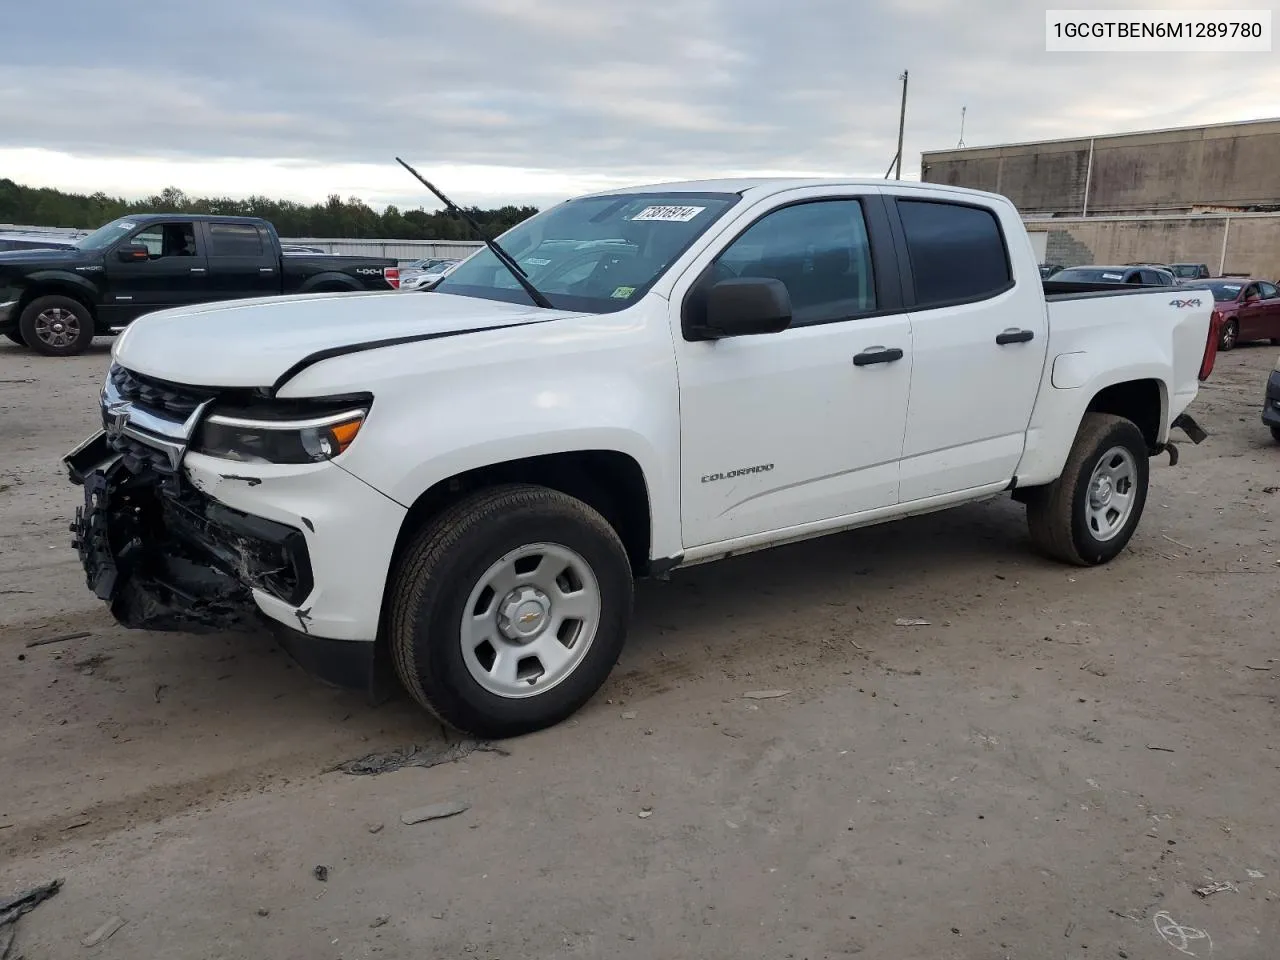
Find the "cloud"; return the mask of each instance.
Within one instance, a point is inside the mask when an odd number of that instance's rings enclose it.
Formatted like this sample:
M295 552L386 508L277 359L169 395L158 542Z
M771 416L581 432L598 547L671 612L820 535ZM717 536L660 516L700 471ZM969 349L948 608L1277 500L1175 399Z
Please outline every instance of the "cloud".
M65 0L58 7L56 66L51 66L48 7L18 3L6 12L6 58L0 69L0 160L5 175L27 182L145 195L171 183L191 193L268 193L315 200L333 192L358 194L374 204L418 197L391 157L402 154L466 202L545 202L601 185L761 171L882 175L896 148L900 72L911 71L903 174L917 175L920 151L955 146L966 106L965 143L974 145L1280 115L1280 65L1271 54L1046 54L1043 9L1012 0L698 0L392 0L221 0L216 4ZM1164 0L1164 6L1202 7L1205 0Z

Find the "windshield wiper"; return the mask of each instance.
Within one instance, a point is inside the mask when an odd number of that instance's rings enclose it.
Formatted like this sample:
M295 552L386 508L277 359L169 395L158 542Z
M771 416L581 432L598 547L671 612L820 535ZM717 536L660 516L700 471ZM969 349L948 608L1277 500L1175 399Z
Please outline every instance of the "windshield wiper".
M396 156L398 162L445 204L447 210L465 221L493 254L509 271L537 306L542 308L553 309L553 305L532 283L525 272L496 241L488 237L486 233L472 217L455 204L404 160Z

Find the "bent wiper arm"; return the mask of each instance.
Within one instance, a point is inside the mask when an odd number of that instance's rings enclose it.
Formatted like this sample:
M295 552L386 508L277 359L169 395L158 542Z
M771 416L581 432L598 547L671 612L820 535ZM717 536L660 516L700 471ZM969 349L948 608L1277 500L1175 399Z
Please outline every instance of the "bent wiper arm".
M397 161L436 196L450 212L464 220L494 255L509 271L538 307L550 309L554 307L547 299L532 283L525 272L496 241L488 237L486 233L472 217L450 200L403 159L396 157Z

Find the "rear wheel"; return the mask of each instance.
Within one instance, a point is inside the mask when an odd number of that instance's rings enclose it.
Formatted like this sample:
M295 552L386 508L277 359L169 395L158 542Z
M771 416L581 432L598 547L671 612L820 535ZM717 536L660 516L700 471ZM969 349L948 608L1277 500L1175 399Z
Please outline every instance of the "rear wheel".
M1106 563L1119 554L1131 539L1144 509L1149 479L1149 456L1144 435L1132 421L1111 414L1086 413L1060 478L1046 486L1027 492L1027 514L1032 541L1043 554L1064 562L1082 566Z
M1275 426L1271 426L1270 430L1274 440L1278 443L1280 443L1280 427Z
M597 511L569 495L533 485L506 485L473 494L431 521L407 548L392 582L387 621L388 639L398 675L412 697L448 724L481 737L508 737L538 730L562 721L583 706L603 684L622 650L630 618L633 585L629 560L617 533Z
M93 319L87 309L78 301L59 295L37 297L23 310L19 323L19 332L24 342L35 351L47 356L72 356L85 352L95 336Z
M24 347L27 345L19 332L15 330L16 331L7 332L3 335L14 343Z
M1229 319L1223 326L1220 336L1219 349L1223 351L1227 351L1233 349L1236 345L1238 341L1239 330L1238 321L1234 319Z

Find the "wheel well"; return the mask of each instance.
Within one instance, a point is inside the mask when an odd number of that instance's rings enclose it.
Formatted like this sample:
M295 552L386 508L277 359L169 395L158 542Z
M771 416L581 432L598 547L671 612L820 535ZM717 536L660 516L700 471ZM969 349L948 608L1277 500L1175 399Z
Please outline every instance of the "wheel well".
M21 295L14 314L19 317L31 302L40 297L54 295L67 297L80 303L88 312L90 316L96 323L97 315L95 306L84 292L68 284L51 283L25 289Z
M553 454L514 460L470 470L438 482L422 494L411 507L402 525L392 560L392 569L413 533L452 503L481 488L507 483L531 483L557 490L583 501L601 513L618 534L626 550L635 576L641 576L648 572L651 534L649 498L643 472L634 458L615 451L589 450Z
M1160 383L1152 378L1116 384L1103 389L1090 402L1087 411L1111 414L1129 419L1138 426L1147 442L1149 450L1154 451L1158 445L1163 413L1163 397Z

